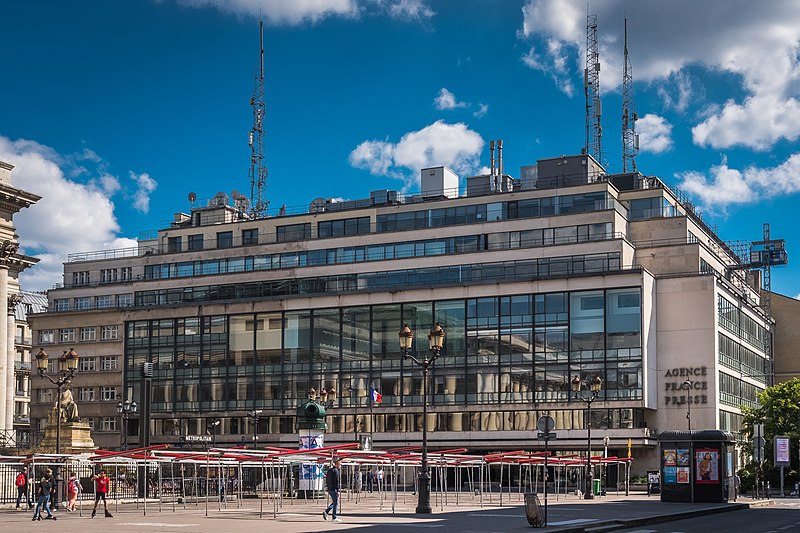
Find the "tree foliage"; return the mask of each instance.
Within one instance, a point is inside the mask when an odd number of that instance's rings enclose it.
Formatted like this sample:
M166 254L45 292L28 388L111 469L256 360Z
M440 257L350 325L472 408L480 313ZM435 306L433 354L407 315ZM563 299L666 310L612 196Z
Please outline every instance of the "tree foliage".
M764 466L767 471L774 465L774 437L783 435L790 436L790 463L789 472L793 479L800 466L798 456L799 450L798 443L800 439L800 378L775 385L766 389L758 396L760 407L756 408L743 408L744 414L742 432L747 438L746 450L751 453L753 449L754 424L759 423L764 424L764 437L766 441L764 449ZM772 471L766 477L771 478L776 473Z

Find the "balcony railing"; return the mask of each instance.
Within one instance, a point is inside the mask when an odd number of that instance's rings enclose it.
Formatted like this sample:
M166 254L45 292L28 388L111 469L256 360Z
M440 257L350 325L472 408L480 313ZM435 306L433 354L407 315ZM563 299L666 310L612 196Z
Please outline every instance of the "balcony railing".
M32 368L32 363L30 362L16 361L15 360L14 365L15 370L25 370L30 371Z
M15 344L20 345L24 345L31 346L32 344L32 337L30 336L26 336L19 335L15 336Z

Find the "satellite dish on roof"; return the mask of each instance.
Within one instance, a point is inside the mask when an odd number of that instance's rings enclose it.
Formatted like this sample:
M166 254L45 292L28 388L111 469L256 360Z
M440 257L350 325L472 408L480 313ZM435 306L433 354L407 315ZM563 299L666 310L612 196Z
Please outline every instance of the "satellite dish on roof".
M188 200L192 203L193 203L196 201L197 197L196 193L192 192L189 192L188 196Z
M214 197L209 203L209 207L225 207L228 203L228 197L226 193L222 192L218 192Z
M231 193L231 197L234 201L238 201L241 196L242 196L241 193L240 194L238 190L233 190Z
M312 213L324 212L328 204L328 200L324 198L317 198L312 201L309 207L309 212Z

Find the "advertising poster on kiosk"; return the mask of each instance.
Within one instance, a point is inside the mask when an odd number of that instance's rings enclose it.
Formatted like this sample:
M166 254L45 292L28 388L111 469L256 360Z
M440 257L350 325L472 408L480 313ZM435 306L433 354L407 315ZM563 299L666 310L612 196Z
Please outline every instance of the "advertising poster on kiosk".
M697 484L708 484L719 483L719 452L715 449L695 449L696 481Z

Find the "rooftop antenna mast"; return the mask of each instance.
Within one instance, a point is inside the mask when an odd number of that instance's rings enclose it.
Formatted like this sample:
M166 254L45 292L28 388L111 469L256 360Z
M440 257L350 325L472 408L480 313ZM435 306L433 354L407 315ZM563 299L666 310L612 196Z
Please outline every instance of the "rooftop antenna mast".
M255 78L254 92L250 104L253 110L253 125L249 134L249 144L251 148L250 193L251 214L253 218L262 218L266 216L268 204L265 198L266 194L266 182L268 170L264 164L264 120L265 114L264 91L264 58L263 35L263 21L259 21L260 41L260 63L258 72Z
M587 6L587 33L586 62L584 74L584 84L586 104L586 139L585 152L591 155L602 165L602 160L601 137L602 139L600 90L599 75L600 71L599 52L597 34L597 14L589 15Z
M639 138L635 130L635 122L639 119L635 111L633 97L633 81L631 63L629 58L627 42L627 18L625 18L624 27L624 62L622 92L623 99L622 102L623 111L622 116L622 151L623 155L622 168L623 173L637 171L635 158L639 150Z

